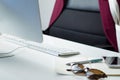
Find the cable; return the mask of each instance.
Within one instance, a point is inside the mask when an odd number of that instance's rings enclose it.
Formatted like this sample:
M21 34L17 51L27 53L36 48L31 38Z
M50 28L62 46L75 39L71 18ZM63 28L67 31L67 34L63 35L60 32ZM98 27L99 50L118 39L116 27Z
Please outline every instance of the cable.
M14 56L15 55L10 53L12 53L18 50L18 49L26 47L27 46L21 46L23 47L18 47L13 50L9 51L10 52L0 53L0 58L5 58Z

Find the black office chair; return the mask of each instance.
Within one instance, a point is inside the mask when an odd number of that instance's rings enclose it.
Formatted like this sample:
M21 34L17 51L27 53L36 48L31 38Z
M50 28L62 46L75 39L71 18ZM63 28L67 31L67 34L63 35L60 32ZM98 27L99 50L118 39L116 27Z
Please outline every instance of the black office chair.
M55 22L53 24L50 28L43 32L46 34L61 38L77 42L89 45L98 47L111 50L115 50L113 48L108 41L103 30L103 26L102 25L100 13L99 9L98 0L85 0L87 1L83 0L65 0L65 5L62 12Z

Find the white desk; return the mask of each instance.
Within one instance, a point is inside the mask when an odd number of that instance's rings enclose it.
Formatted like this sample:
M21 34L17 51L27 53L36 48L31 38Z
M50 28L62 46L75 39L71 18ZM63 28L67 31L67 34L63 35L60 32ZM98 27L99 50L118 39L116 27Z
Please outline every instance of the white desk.
M0 61L0 80L43 80L41 79L46 80L87 80L86 77L78 77L62 75L57 75L55 71L55 59L59 58L55 56L54 56L44 53L30 49L26 48L21 48L14 52L14 54L17 54L13 57L5 58L1 58ZM85 55L83 56L100 57L104 55L115 55L120 56L120 54L113 52L97 48L81 44L76 43L69 41L56 38L44 35L44 42L42 43L46 43L60 47L63 47L73 49L78 51L82 54L78 55L78 56ZM119 76L111 76L106 79L107 80L119 80L120 78ZM12 45L14 44L10 43L8 43ZM0 45L1 48L3 46L1 45ZM77 57L76 56L72 56L75 57ZM13 45L16 46L18 45Z

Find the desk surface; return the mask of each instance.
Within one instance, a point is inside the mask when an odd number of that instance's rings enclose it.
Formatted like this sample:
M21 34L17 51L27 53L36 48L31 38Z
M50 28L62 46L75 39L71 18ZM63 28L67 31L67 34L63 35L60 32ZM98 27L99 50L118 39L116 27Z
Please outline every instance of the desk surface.
M42 80L40 79L49 80L82 80L87 80L86 77L71 76L65 75L57 75L55 69L55 60L59 58L61 57L58 57L54 56L44 53L34 50L26 48L21 48L14 52L15 56L7 58L0 58L0 80ZM53 45L59 47L73 49L79 51L80 51L81 54L77 56L77 57L83 55L81 56L92 57L100 57L104 55L113 55L120 56L118 53L102 49L97 48L90 46L82 44L69 41L53 37L45 35L43 37L44 41L42 42L45 43ZM119 76L110 76L105 80L119 80L120 78ZM5 48L6 45L7 47L6 41L1 41L0 43L0 48L3 48L3 44ZM13 43L9 43L9 45L11 44L13 46L19 46L17 45L13 45ZM73 56L74 59L76 56ZM4 44L5 42L5 46ZM72 58L71 56L70 58Z

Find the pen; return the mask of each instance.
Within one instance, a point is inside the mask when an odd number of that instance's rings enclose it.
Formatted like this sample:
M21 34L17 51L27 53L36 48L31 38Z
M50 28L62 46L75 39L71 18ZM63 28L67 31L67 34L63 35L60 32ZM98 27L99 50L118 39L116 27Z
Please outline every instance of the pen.
M90 60L83 61L73 62L67 63L66 65L70 66L76 64L81 64L94 63L100 62L104 59L92 59Z

